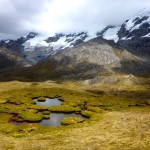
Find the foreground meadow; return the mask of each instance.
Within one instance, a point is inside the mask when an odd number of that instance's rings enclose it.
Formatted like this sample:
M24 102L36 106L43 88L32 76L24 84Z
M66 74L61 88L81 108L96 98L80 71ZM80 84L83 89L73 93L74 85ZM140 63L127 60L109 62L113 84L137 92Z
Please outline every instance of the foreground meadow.
M84 150L128 150L146 150L150 149L150 93L149 78L133 78L133 79L117 76L119 82L113 83L102 83L89 85L82 81L74 82L76 81L69 81L58 83L53 81L39 82L20 82L16 81L6 82L1 82L0 85L0 148L2 150L30 150L28 149L37 150L73 150L77 149ZM40 124L40 121L49 116L46 114L50 114L53 112L60 113L77 113L82 115L85 119L81 121L74 118L64 120L64 125L57 127L45 127ZM56 98L60 99L63 102L61 106L54 106L50 107L42 106L36 106L33 100L35 98L42 100L43 97ZM11 121L23 121L24 123L20 125L13 124Z

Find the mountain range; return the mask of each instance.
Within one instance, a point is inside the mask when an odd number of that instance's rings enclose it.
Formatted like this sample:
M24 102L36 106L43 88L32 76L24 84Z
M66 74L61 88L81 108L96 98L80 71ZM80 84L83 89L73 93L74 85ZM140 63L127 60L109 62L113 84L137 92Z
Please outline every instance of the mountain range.
M128 20L127 20L119 26L114 26L110 25L103 29L103 30L96 33L82 32L71 33L67 34L61 33L57 33L53 35L44 35L34 32L30 32L27 36L21 37L16 40L8 39L4 39L1 36L0 45L0 71L5 75L10 76L10 70L17 75L33 74L33 71L37 76L46 76L46 78L78 78L92 78L96 76L104 74L121 73L144 75L149 75L150 67L150 8L146 8ZM33 75L28 75L29 78ZM19 69L17 74L17 70Z

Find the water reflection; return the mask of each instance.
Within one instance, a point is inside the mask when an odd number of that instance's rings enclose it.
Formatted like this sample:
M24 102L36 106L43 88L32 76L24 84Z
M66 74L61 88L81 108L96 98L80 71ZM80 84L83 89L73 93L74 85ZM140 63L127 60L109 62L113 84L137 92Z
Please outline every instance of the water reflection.
M56 126L54 127L59 126L61 125L61 121L63 118L72 117L79 117L83 118L83 116L79 114L71 113L72 114L58 113L51 113L50 115L50 119L43 119L41 122L42 125L45 126ZM62 101L61 101L56 98L52 99L48 98L46 98L45 101L42 102L37 100L38 99L34 99L34 100L36 103L36 105L41 106L60 106L62 103Z
M74 117L79 117L83 118L83 116L79 114L72 113L72 114L57 113L51 113L50 115L50 119L46 120L42 120L41 123L43 126L56 126L54 127L59 126L61 125L61 121L63 118Z
M56 98L52 99L46 98L45 101L42 102L37 100L38 99L34 99L34 100L36 103L36 105L41 106L59 106L63 103L61 101Z

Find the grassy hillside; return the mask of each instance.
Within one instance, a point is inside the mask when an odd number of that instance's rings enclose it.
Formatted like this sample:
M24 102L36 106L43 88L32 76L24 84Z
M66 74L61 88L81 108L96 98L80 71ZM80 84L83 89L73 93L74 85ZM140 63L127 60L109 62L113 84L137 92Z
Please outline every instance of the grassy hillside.
M85 85L84 81L74 82L65 82L57 83L53 81L37 82L17 82L19 81L3 82L0 83L0 135L1 139L0 144L0 149L18 149L25 150L29 149L38 150L46 149L51 150L59 150L90 149L104 150L107 149L113 150L114 149L122 149L126 150L135 149L145 150L150 149L150 128L149 130L150 122L150 100L149 87L150 79L146 78L139 78L135 77L133 78L125 76L114 76L119 79L117 83L102 83L90 85ZM36 112L46 111L52 112L78 112L87 117L87 119L81 123L74 122L74 124L58 127L43 127L36 121L45 116ZM63 105L55 107L40 107L35 105L31 99L35 97L58 97L63 100ZM19 116L23 119L28 120L28 123L18 126L14 124L10 123L11 120L14 115ZM67 119L64 123L69 123Z

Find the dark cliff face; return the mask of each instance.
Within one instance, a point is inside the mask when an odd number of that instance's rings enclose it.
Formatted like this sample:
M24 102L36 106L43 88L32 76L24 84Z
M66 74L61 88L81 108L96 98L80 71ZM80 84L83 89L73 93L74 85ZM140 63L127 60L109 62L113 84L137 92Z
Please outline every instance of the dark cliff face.
M8 39L10 40L0 40L0 48L5 48L11 51L12 52L16 53L18 55L23 56L24 48L25 47L21 44L23 44L27 41L36 37L38 34L33 32L30 32L27 36L18 38L19 39L14 40Z
M147 37L143 38L132 38L132 40L122 41L117 42L124 48L128 49L128 51L133 52L131 53L138 55L136 56L146 57L150 57L150 38L146 38Z
M123 47L129 50L135 54L144 56L145 55L149 55L150 57L150 37L148 35L150 32L150 24L148 22L149 17L148 16L144 16L140 18L137 17L131 22L135 24L129 29L126 29L126 27L129 22L130 21L126 21L121 27L118 33L119 39L118 44L119 44Z
M131 21L132 20L127 20L121 27L118 33L119 39L126 38L126 39L129 38L133 38L131 37L138 38L144 36L149 33L150 33L150 28L149 30L150 24L147 22L149 18L148 16L144 16L141 18L138 17L136 18ZM133 25L131 27L127 28L125 27L127 26L132 23Z
M118 26L118 30L115 30L116 27L110 26L106 27L103 31L99 33L99 37L100 36L108 40L112 40L122 47L122 48L126 49L139 57L141 56L142 58L146 57L146 59L150 57L150 10L148 9L146 9L136 15L130 19L125 21L121 26ZM116 39L117 36L117 41Z
M22 54L23 47L20 45L22 44L20 44L16 41L12 40L8 40L10 41L6 43L3 39L1 42L0 40L0 48L3 48L4 47L10 50L11 51L13 51L15 53Z
M47 43L56 42L62 37L66 35L59 33L61 34L57 34L51 37L49 37L45 40Z

